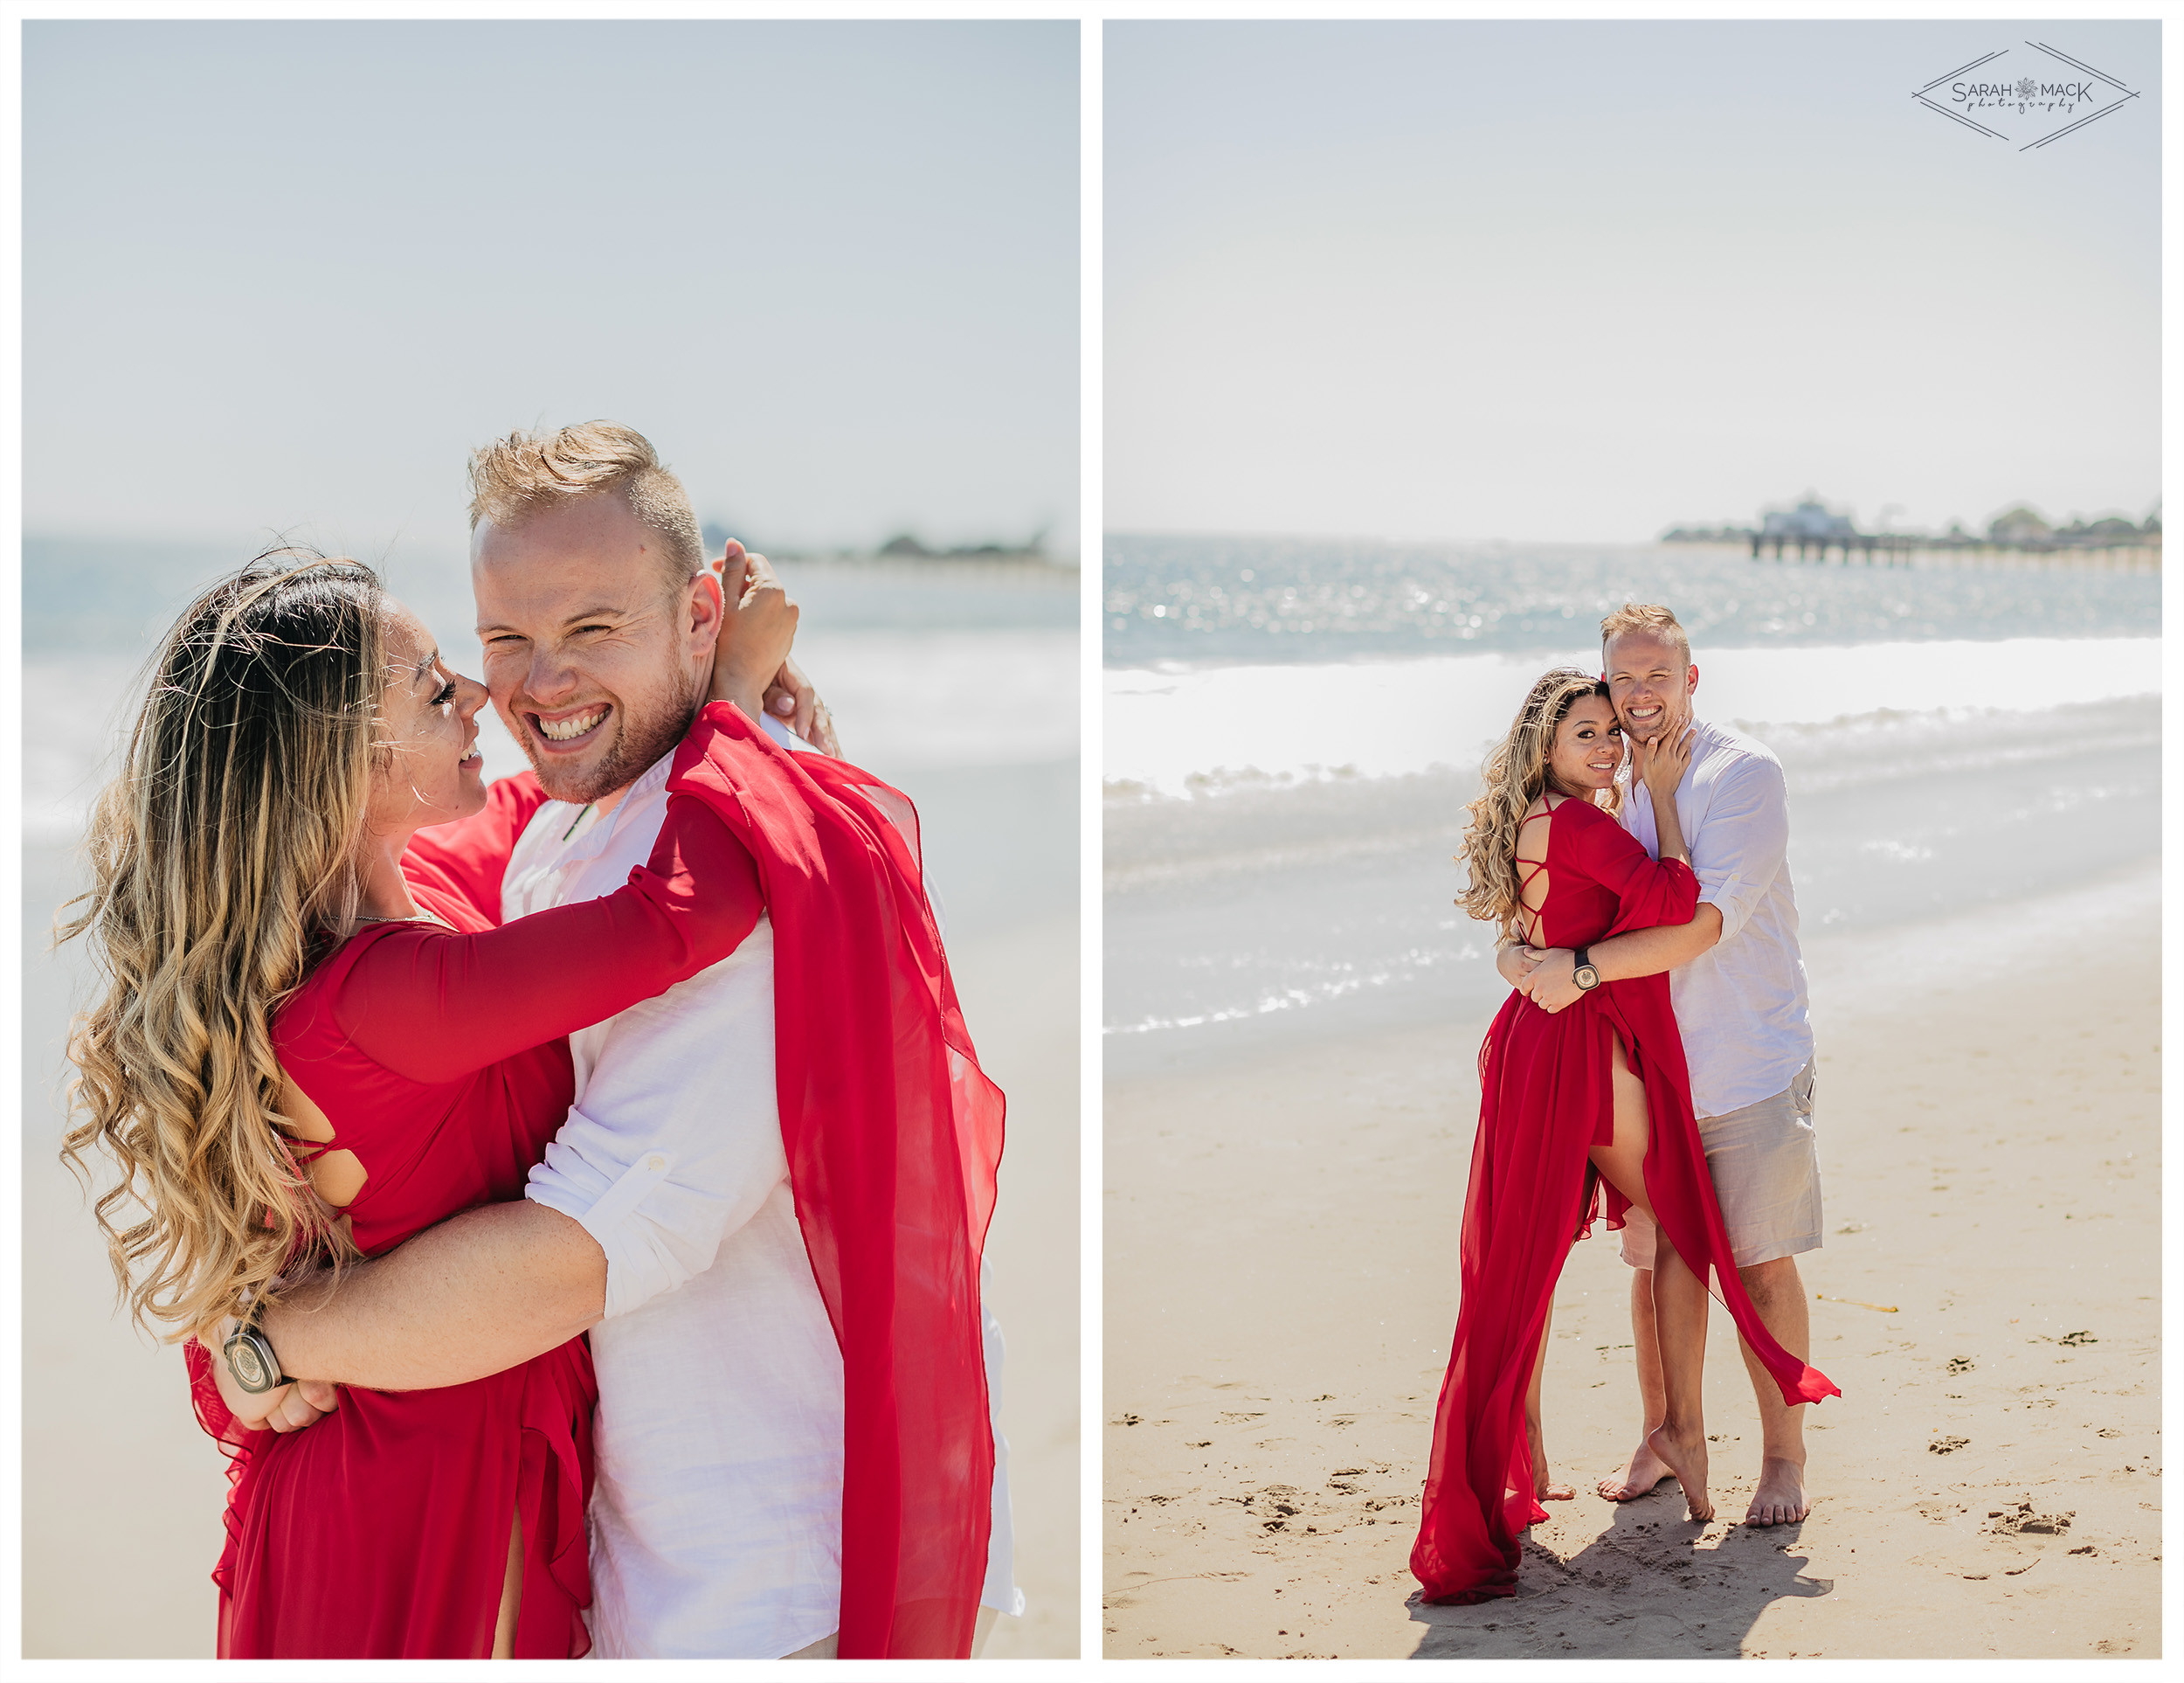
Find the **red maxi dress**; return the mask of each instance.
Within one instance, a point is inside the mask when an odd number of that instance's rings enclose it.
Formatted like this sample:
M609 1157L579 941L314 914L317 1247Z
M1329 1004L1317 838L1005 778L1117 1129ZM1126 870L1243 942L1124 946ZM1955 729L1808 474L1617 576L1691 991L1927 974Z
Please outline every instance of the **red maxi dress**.
M1599 1213L1620 1228L1628 1202L1589 1173L1589 1148L1613 1141L1612 1040L1621 1038L1628 1068L1644 1082L1651 1127L1643 1176L1660 1226L1682 1257L1719 1298L1792 1406L1841 1394L1825 1376L1783 1349L1761 1323L1737 1271L1694 1119L1688 1072L1666 974L1606 981L1554 1015L1514 991L1491 1025L1480 1053L1481 1105L1462 1226L1459 1318L1439 1406L1412 1568L1427 1603L1472 1603L1515 1593L1522 1530L1547 1516L1538 1503L1524 1411L1531 1372L1566 1252ZM1656 861L1605 811L1581 799L1563 799L1546 821L1548 887L1535 942L1559 948L1583 946L1628 931L1689 922L1697 909L1698 881L1683 861Z
M649 862L614 894L496 926L500 864L543 795L529 775L497 784L478 817L419 835L404 864L415 901L453 927L421 922L370 923L321 962L275 1017L273 1037L283 1069L335 1127L328 1149L355 1152L369 1177L347 1210L356 1245L370 1257L471 1206L516 1198L574 1099L567 1034L652 996L724 957L752 930L764 906L753 859L702 794L674 797ZM591 1646L579 1610L591 1602L584 1513L592 1480L591 1419L597 1392L587 1342L580 1337L508 1370L462 1385L403 1393L344 1387L335 1412L303 1431L245 1431L221 1403L204 1350L187 1344L199 1420L231 1454L226 1544L218 1569L220 1658L489 1658L506 1570L510 1523L521 1515L523 1555L516 1657L576 1659ZM713 709L695 723L681 751L697 764L735 751Z

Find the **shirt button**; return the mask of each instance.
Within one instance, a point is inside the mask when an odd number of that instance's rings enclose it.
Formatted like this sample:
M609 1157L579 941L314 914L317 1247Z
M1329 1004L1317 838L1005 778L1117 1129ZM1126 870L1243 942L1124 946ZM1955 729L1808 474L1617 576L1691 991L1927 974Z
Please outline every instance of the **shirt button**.
M661 1154L654 1153L647 1158L646 1166L648 1170L656 1172L664 1170L667 1165L665 1158Z

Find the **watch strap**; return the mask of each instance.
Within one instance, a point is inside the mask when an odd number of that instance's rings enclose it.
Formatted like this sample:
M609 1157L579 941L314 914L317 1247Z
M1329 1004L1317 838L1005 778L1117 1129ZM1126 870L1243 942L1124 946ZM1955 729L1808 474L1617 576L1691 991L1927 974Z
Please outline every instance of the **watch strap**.
M1593 968L1594 980L1590 984L1580 982L1577 985L1587 991L1598 985L1600 979L1589 956L1589 945L1581 945L1575 949L1573 954L1573 980L1577 972Z

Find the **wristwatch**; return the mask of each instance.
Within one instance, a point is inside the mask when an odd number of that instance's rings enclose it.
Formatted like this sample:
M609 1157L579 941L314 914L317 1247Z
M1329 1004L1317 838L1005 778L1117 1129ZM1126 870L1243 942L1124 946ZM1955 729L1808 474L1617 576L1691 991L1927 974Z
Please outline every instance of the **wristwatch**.
M1589 959L1589 948L1581 946L1574 950L1574 967L1572 979L1581 990L1590 991L1600 984L1601 979L1596 968Z
M265 1333L246 1320L223 1344L223 1355L232 1375L242 1389L255 1396L294 1382L286 1375Z

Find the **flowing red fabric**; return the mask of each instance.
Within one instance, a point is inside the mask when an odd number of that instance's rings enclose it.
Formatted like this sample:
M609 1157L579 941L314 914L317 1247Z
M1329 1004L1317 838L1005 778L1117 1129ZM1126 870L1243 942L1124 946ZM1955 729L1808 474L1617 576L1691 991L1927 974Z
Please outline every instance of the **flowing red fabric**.
M574 1093L567 1033L622 1011L726 956L754 929L764 905L750 856L702 799L674 800L649 862L617 893L497 927L498 867L542 795L522 781L496 786L483 814L415 842L404 866L416 901L453 924L371 923L327 956L275 1016L273 1036L284 1070L335 1126L330 1149L355 1152L368 1177L348 1210L357 1247L374 1256L468 1206L521 1198L528 1171L565 1118ZM344 1386L336 1411L304 1431L245 1431L222 1405L205 1352L192 1340L186 1347L199 1420L231 1455L226 1544L214 1577L220 1589L218 1652L222 1659L484 1659L491 1654L513 1520L522 1524L522 1599L514 1648L518 1658L576 1659L590 1648L580 1610L590 1603L585 1510L592 1477L592 1416L597 1391L587 1342L577 1338L511 1369L463 1385L396 1394ZM702 757L719 733L701 719L685 746Z
M841 1659L968 1657L986 1566L993 1464L978 1292L979 1260L994 1202L1004 1120L1004 1097L978 1068L923 883L916 813L908 799L854 766L824 756L785 751L736 710L718 703L705 710L718 720L728 746L706 756L678 751L668 788L707 798L756 859L774 929L778 1105L793 1193L810 1263L842 1351L846 1386L840 1652Z
M1480 1054L1481 1107L1462 1224L1458 1321L1440 1400L1412 1568L1427 1603L1472 1603L1515 1593L1522 1530L1546 1516L1538 1504L1524 1418L1524 1394L1565 1255L1599 1214L1619 1229L1629 1204L1602 1181L1588 1209L1588 1150L1613 1139L1612 1042L1620 1037L1628 1065L1645 1084L1651 1126L1644 1179L1662 1232L1719 1299L1791 1405L1841 1394L1829 1380L1782 1348L1760 1321L1738 1273L1694 1119L1687 1067L1665 973L1606 982L1552 1015L1513 992L1491 1025ZM1656 861L1604 810L1570 798L1548 819L1548 889L1537 942L1560 948L1588 945L1629 930L1688 923L1697 910L1698 882L1682 861Z

